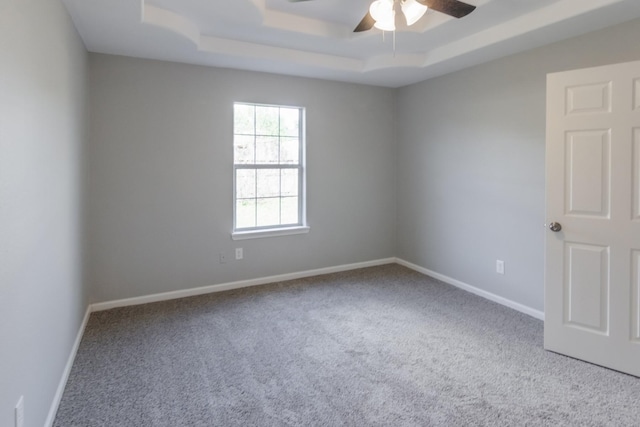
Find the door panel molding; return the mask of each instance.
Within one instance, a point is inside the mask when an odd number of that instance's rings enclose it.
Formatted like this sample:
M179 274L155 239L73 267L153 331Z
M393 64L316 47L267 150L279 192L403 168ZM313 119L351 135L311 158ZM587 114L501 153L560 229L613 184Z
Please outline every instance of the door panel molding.
M566 115L575 115L599 113L611 113L612 109L612 81L599 82L588 84L572 86L566 88Z
M609 247L581 243L565 242L564 310L564 323L569 326L605 335L609 335L609 298L610 254Z
M632 268L631 277L632 281L631 286L632 291L631 294L631 332L632 330L631 340L636 343L640 344L640 249L634 249L632 252Z
M640 128L633 128L632 155L633 168L632 203L633 209L632 216L633 221L640 221Z
M593 130L569 131L565 133L566 162L565 167L566 176L565 185L566 213L576 216L598 217L608 219L610 215L610 193L611 171L610 163L611 155L611 129L595 129Z

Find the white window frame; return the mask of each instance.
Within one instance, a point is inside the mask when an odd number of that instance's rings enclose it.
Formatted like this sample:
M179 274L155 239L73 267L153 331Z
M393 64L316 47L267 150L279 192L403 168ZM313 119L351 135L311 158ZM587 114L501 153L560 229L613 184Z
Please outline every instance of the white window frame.
M235 151L234 149L233 170L233 229L231 234L232 240L238 240L308 233L310 228L307 224L306 219L306 177L305 110L303 107L245 102L234 102L233 146L235 147L235 105L247 105L255 107L265 107L297 109L299 113L299 137L298 164L275 164L252 163L248 164L244 163L235 164ZM243 228L237 228L236 223L237 190L236 183L237 171L243 169L251 170L268 169L298 169L298 223L294 224L259 226ZM252 136L258 137L255 130Z

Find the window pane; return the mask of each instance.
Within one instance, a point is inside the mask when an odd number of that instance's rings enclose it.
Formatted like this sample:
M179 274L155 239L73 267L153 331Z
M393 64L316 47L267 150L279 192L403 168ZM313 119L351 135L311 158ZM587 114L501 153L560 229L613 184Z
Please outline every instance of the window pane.
M255 162L258 164L279 164L279 142L277 137L256 137L256 158Z
M291 225L300 224L305 220L300 216L304 195L301 189L303 154L302 127L303 110L299 108L248 104L234 104L234 135L233 142L235 173L234 201L236 214L235 223L237 229L241 230L277 227L281 225Z
M261 226L280 225L280 198L263 198L261 199L257 199L257 226Z
M234 134L247 134L251 135L255 133L255 128L254 117L255 107L251 105L235 104L234 107Z
M299 137L282 137L280 140L280 164L299 164Z
M256 204L255 199L245 200L236 200L236 228L247 228L256 226Z
M300 114L299 109L295 108L280 108L280 136L292 136L299 137L299 128Z
M256 170L250 169L238 169L236 172L236 198L240 199L249 198L256 198Z
M299 188L299 183L298 179L299 173L298 169L283 169L281 172L281 196L297 196Z
M256 106L256 135L278 136L279 132L279 107Z
M270 197L276 197L280 196L280 169L257 169L257 197L261 198Z
M299 219L298 212L299 214L298 203L298 197L284 197L280 199L281 201L281 224L295 224L299 223Z
M255 145L254 140L256 139L252 136L238 135L234 135L234 160L235 164L251 164L255 162Z

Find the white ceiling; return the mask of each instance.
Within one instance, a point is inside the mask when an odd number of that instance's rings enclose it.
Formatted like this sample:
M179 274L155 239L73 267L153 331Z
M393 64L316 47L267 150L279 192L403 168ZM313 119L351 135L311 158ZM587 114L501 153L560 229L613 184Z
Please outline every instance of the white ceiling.
M464 0L478 9L460 20L431 10L416 24L407 29L398 15L395 53L393 49L393 35L375 29L361 33L351 32L367 11L371 0L319 0L291 3L287 0L63 0L88 50L95 52L239 69L251 70L393 87L410 84L503 56L640 17L640 0Z

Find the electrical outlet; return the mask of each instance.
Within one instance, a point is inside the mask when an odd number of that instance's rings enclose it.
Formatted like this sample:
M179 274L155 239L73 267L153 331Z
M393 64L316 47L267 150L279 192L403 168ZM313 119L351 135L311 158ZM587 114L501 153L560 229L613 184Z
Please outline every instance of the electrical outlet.
M24 396L20 396L20 397L15 407L15 427L23 427L24 425Z
M236 248L235 251L235 259L238 260L242 260L243 258L243 248Z
M505 274L505 268L504 261L500 260L496 260L496 272L499 274Z
M223 264L227 262L227 258L225 254L224 253L220 253L219 256L219 261L222 265Z

